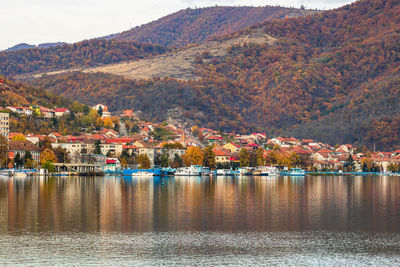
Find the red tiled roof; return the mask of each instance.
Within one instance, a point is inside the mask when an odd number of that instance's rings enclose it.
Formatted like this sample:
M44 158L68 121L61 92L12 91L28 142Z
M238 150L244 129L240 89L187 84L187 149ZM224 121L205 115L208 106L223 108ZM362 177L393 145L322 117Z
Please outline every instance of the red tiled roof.
M248 144L247 145L247 146L252 147L258 147L260 146L253 142Z
M106 143L131 143L135 141L135 139L134 138L124 137L120 137L122 138L118 138L106 139Z
M65 108L57 108L53 110L56 112L65 112L69 109Z
M57 137L62 137L62 135L60 133L56 132L53 132L49 134L52 134Z
M12 151L41 151L41 148L28 141L10 141L9 144L9 150Z
M222 137L212 136L214 135L210 135L205 138L207 140L222 140Z
M329 153L334 152L328 149L322 149L316 152L321 153Z
M133 145L123 145L123 149L137 149L139 148Z

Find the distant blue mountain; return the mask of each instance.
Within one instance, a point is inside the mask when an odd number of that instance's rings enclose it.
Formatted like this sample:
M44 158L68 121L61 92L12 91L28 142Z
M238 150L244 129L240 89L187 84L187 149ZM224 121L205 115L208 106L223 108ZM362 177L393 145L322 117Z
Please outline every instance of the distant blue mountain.
M55 43L43 43L36 46L37 45L32 45L25 43L21 43L9 48L3 51L14 51L33 48L39 47L37 48L47 48L64 45L68 43L62 42L57 42Z

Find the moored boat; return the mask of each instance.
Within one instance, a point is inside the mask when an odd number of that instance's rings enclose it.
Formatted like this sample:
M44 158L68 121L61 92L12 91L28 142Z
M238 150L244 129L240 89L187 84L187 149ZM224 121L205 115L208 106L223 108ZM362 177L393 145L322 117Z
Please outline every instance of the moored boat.
M219 169L217 170L216 171L216 175L219 176L233 176L235 175L235 171L234 171L231 169Z
M154 176L154 172L144 169L126 169L122 171L123 176L133 176L138 177L136 176L145 177L152 177Z
M248 167L242 167L244 168L239 168L238 171L238 175L241 176L252 176L253 174L254 168Z
M193 165L189 167L186 167L178 168L174 174L176 176L201 176L202 174L202 167L197 165Z
M293 168L289 171L288 175L291 176L305 176L305 174L306 174L304 170L300 168Z

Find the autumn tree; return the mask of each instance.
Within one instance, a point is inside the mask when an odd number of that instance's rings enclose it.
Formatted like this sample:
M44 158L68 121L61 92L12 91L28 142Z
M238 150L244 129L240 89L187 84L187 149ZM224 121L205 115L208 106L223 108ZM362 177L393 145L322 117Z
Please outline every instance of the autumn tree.
M170 149L184 149L184 147L181 143L177 142L173 143L168 143L164 142L162 145L163 148Z
M141 169L148 169L150 168L150 164L151 164L148 156L144 154L142 154L138 156L137 162L140 166Z
M53 150L56 156L57 160L57 162L62 163L69 163L70 161L69 154L66 149L59 147L58 147ZM80 154L82 154L81 152Z
M182 162L185 167L190 167L192 165L191 160L188 154L186 153L182 155Z
M216 156L213 150L213 147L211 146L207 146L203 151L203 166L208 167L212 169L214 169L216 166L216 161L215 156Z
M0 165L1 167L6 166L6 164L8 156L8 142L7 138L2 135L0 135Z
M114 126L113 122L111 118L104 118L103 121L103 127L108 129L112 129Z
M189 159L190 161L190 165L202 165L203 161L203 154L201 148L194 146L190 147L189 147L185 153L185 158Z
M262 148L258 148L260 149L257 149L256 154L257 162L257 166L263 166L265 165L264 150Z
M257 156L257 152L255 150L251 150L253 151L250 151L248 159L248 163L250 167L257 167L258 165Z
M183 166L183 161L181 157L180 158L178 154L176 154L175 153L174 158L171 162L170 164L172 168L179 168Z
M22 134L18 134L12 137L12 141L26 141L26 139L24 135Z
M57 163L57 158L53 150L49 148L47 148L41 153L40 158L40 163L42 166L45 162L49 162L48 161L53 163Z
M104 121L103 119L99 117L98 119L97 117L96 124L96 129L99 130L104 127Z
M191 128L192 134L196 137L198 137L200 133L200 130L198 126L194 126Z
M244 148L241 148L239 152L240 167L248 167L249 165L249 155L250 157L248 150Z
M272 166L278 164L278 152L274 151L272 151L268 153L265 160L267 164Z

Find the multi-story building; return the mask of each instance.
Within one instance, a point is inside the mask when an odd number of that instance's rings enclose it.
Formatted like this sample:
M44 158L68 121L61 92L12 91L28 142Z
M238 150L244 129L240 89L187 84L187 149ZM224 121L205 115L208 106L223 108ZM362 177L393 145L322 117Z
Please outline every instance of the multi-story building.
M81 141L77 142L73 142L57 143L52 143L52 148L55 148L60 147L64 149L68 152L71 157L75 157L76 155L85 154L91 154L93 153L95 149L95 145L92 143L85 142ZM123 144L113 143L109 143L111 144L100 144L101 154L106 155L111 154L114 156L118 157L121 155L123 148Z
M19 154L21 158L25 157L26 152L29 151L33 159L36 163L39 163L40 161L41 149L37 146L28 141L10 141L9 144L9 157L10 159L14 159L17 154Z
M2 135L6 137L8 141L9 131L9 114L7 113L0 113L0 135Z
M147 155L150 161L150 165L153 166L154 166L155 159L158 154L160 154L160 155L164 153L168 154L169 158L170 159L174 159L176 153L181 158L186 151L186 149L177 149L157 148L150 148L144 147L142 148L138 148L138 151L139 155Z

